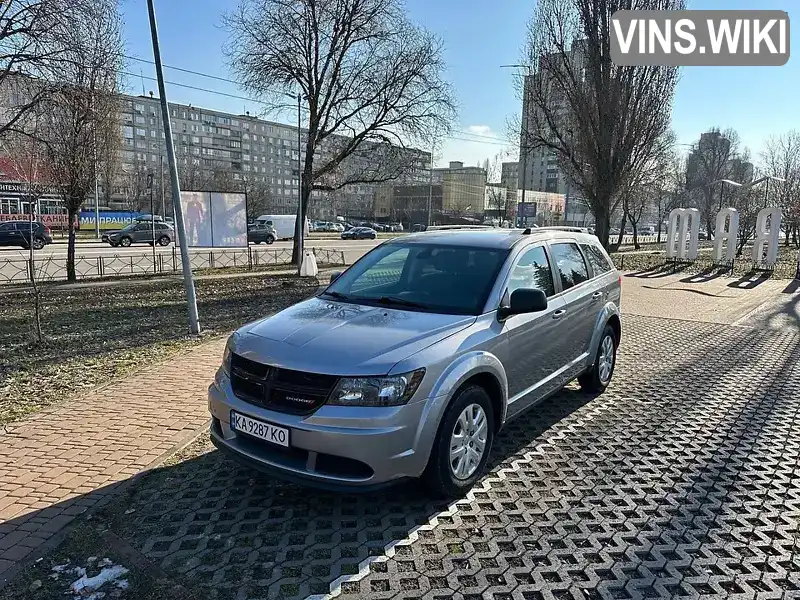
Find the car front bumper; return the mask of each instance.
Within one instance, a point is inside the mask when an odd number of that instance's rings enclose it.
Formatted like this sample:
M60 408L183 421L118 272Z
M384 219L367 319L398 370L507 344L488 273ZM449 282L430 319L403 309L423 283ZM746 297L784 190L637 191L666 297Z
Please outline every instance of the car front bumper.
M365 491L379 488L404 479L420 477L426 467L439 420L432 417L441 413L445 397L415 400L404 406L380 408L323 406L310 415L296 415L273 411L246 402L233 395L228 376L220 369L208 391L209 409L212 416L210 435L213 443L241 462L282 478L326 489L352 489ZM290 447L286 448L232 430L230 424L232 410L255 419L288 429Z

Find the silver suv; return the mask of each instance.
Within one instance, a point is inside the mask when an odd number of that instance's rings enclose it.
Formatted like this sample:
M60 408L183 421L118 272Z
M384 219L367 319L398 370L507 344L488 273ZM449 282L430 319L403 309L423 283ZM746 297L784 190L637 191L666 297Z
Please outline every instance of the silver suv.
M409 235L380 244L343 273L332 276L330 285L317 296L240 329L228 339L222 365L209 389L212 442L241 461L279 476L328 488L375 488L406 478L423 477L436 492L455 496L469 489L484 470L495 434L511 419L577 378L584 391L602 393L612 378L621 331L620 310L621 279L596 237L578 232L535 227L527 230L439 231Z

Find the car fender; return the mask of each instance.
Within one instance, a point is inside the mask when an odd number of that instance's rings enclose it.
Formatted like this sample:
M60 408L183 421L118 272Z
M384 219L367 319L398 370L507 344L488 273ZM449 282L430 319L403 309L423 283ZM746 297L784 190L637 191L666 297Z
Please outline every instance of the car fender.
M500 424L504 423L506 418L508 395L508 383L504 367L498 357L487 351L473 351L461 355L442 372L432 387L430 397L444 397L446 401L436 417L438 430L438 424L444 414L444 410L451 400L454 394L467 380L476 375L486 373L494 377L499 384L502 396L501 400L502 414L498 416Z
M613 315L621 320L621 315L617 306L612 302L607 302L599 312L595 323L589 349L590 361L593 361L598 349L602 334L607 324Z

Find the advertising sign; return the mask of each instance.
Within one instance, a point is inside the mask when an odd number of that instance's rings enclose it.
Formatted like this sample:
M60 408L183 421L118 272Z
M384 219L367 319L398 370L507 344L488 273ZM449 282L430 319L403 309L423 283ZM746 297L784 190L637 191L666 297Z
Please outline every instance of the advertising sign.
M118 230L123 228L132 222L141 213L129 211L99 211L100 230ZM95 228L95 215L94 211L81 211L79 214L79 220L80 228L87 230Z
M36 215L36 219L48 227L53 228L65 228L68 222L66 214L41 214ZM29 220L30 216L26 214L0 214L0 222L4 221Z
M523 217L528 218L528 217L535 218L536 214L537 206L535 202L526 202L524 203L518 203L517 214L519 217Z
M181 197L187 240L189 247L247 247L246 195L242 193L209 192L195 191L181 191Z

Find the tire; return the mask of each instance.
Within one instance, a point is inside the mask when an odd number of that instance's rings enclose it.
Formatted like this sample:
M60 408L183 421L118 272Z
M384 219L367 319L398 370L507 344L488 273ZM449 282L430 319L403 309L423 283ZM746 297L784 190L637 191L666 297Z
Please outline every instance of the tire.
M439 428L423 478L426 485L432 493L438 496L450 497L461 496L469 490L483 473L492 446L494 435L494 416L491 401L485 389L476 385L470 385L459 390L447 408ZM482 426L479 422L476 438L469 442L470 446L463 446L466 455L482 441L479 433L483 432L483 450L476 464L474 458L465 464L451 457L451 445L456 435L470 420L462 415L476 415L476 405L483 412ZM457 475L458 467L462 467L461 473Z
M269 245L273 244L275 240L275 238L271 235L267 235L265 239L266 244Z
M119 243L117 242L109 242L110 246L113 247L119 247Z
M35 237L32 242L34 251L35 250L40 250L44 248L46 244L44 239L43 239L39 237Z
M167 246L170 242L170 238L167 236L161 236L158 240L159 245L163 246Z
M371 235L370 238L371 240L375 240L377 236L375 235Z
M261 243L261 241L259 240L255 240L252 242L256 245L262 244Z
M618 343L615 333L610 325L606 325L600 340L593 364L590 369L578 377L578 381L583 391L596 394L602 393L608 386L613 376L614 369L616 364L616 358Z
M132 242L131 238L129 237L122 237L119 242L119 244L123 247L130 247Z

